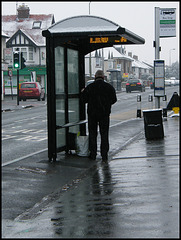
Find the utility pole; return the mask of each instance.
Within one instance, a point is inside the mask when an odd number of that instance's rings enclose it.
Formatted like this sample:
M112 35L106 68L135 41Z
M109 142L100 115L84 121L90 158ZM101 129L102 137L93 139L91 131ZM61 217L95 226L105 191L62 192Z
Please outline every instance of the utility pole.
M172 49L170 49L169 52L169 65L171 68L171 51L176 49L174 48Z

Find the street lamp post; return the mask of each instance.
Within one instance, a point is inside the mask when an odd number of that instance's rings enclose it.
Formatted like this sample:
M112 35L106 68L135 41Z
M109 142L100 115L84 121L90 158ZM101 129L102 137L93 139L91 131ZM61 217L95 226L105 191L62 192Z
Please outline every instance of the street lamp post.
M169 65L171 68L171 51L176 49L174 48L172 49L170 49L169 52Z
M89 3L89 16L90 14L90 6L91 0Z

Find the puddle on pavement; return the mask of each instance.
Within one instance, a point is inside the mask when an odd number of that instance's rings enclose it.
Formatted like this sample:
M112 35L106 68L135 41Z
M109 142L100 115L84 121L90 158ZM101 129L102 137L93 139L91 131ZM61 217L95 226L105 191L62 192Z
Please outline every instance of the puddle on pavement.
M51 219L52 224L54 228L55 235L61 237L92 237L96 236L105 237L112 236L114 231L114 227L115 223L113 219L116 213L111 195L115 183L112 180L109 165L105 164L95 170L91 176L85 179L83 184L75 185L71 191L67 191L56 203L57 203L54 209L54 215Z

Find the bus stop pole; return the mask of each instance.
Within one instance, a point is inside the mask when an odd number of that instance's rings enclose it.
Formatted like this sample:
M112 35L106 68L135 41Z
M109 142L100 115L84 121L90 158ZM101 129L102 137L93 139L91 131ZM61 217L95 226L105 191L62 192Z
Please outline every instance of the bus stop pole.
M160 36L159 29L159 7L155 7L155 59L160 59L160 54L159 39L159 34ZM160 108L160 97L155 97L155 108Z

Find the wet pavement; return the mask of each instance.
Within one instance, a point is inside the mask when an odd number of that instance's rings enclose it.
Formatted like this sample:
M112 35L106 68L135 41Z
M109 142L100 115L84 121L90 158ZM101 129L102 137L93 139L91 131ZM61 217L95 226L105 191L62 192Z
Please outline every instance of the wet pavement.
M45 101L38 101L34 99L30 99L27 101L19 101L19 106L17 103L17 97L15 96L13 96L13 100L11 96L5 96L3 101L2 99L1 102L1 112L6 112L10 111L19 110L27 108L38 107L38 106L47 105L46 99Z
M163 122L164 130L164 139L156 140L146 140L144 133L144 123L143 119L133 119L113 125L110 129L110 151L108 164L102 163L99 155L96 161L91 161L87 158L79 157L73 154L71 155L60 154L57 163L48 163L46 151L35 155L23 160L4 167L2 170L3 211L2 218L2 237L5 238L179 238L179 126L179 117L169 117Z

